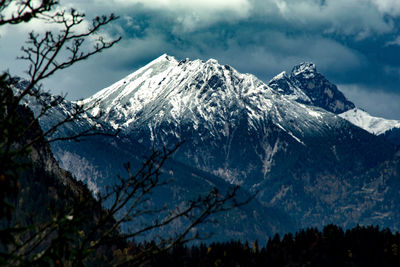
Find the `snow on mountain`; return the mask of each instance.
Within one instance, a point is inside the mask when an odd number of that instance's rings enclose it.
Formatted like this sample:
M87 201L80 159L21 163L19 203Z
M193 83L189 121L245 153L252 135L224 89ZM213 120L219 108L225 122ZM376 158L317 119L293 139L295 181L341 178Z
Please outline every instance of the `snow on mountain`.
M373 134L378 135L384 134L386 132L395 128L400 128L400 121L396 120L391 120L372 116L365 111L358 108L354 108L343 113L339 115L341 117L347 120L357 126L368 131Z
M98 105L92 110L92 115L105 114L105 120L116 128L133 129L146 125L150 130L163 123L171 123L178 125L190 121L195 131L201 123L214 136L228 136L237 124L241 113L246 114L250 126L254 128L259 127L259 122L270 116L277 125L285 130L297 141L301 143L301 136L310 131L318 131L321 125L325 125L326 116L335 121L334 116L323 110L300 104L273 89L251 74L241 74L231 67L226 65L220 65L214 58L205 62L200 60L183 60L179 62L173 57L164 54L137 71L118 82L92 96L80 103ZM307 102L308 97L298 89L299 96Z
M129 76L96 94L92 97L83 101L84 104L99 101L99 108L94 112L102 111L106 113L106 120L116 127L126 127L133 123L146 121L151 117L155 116L155 120L167 119L177 121L190 116L201 118L208 121L215 121L213 116L218 115L222 117L227 114L214 114L218 111L229 114L229 108L241 101L241 97L252 98L262 97L265 101L263 109L272 105L270 99L273 92L259 80L248 74L240 74L228 66L220 66L217 61L212 59L205 62L198 60L191 61L187 60L179 62L174 57L163 55Z
M223 178L231 183L253 185L253 178L259 182L273 165L275 156L285 149L287 140L305 147L311 136L321 135L332 130L333 121L341 120L333 114L317 108L298 103L272 89L253 75L240 73L230 66L220 64L215 60L185 60L179 61L172 57L164 54L137 71L91 97L80 102L86 105L95 105L91 115L103 115L104 120L115 128L120 128L122 133L148 147L170 146L186 139L185 144L177 155L180 160L204 171L210 172ZM275 140L272 134L267 134L271 129L286 137ZM257 159L257 163L260 167L251 167L253 159ZM250 160L240 162L241 157Z
M268 84L269 86L273 88L277 91L282 94L287 95L288 98L302 103L311 104L312 102L310 98L297 86L294 83L290 78L285 71L283 71L272 79Z
M189 120L193 122L196 129L202 120L210 122L208 129L215 135L226 134L227 125L234 112L244 107L252 119L252 126L257 125L256 121L268 114L273 114L277 106L286 106L286 110L279 110L283 113L295 110L294 116L315 114L312 107L303 105L300 109L290 101L285 104L276 104L290 100L305 104L320 107L337 114L355 107L353 103L347 100L334 84L330 83L323 75L319 73L313 63L303 63L294 67L289 76L285 71L276 76L266 85L254 76L250 74L241 74L231 67L219 65L217 61L213 59L206 61L197 60L191 61L187 59L180 61L171 56L164 54L137 71L79 103L96 106L91 112L94 117L105 113L105 120L115 128L135 128L139 125L147 123L149 128L154 128L154 123L165 121L178 123ZM362 128L372 133L381 134L383 129L387 130L397 127L392 125L395 121L385 120L378 123L376 119L361 119L359 111L355 117L351 117L346 111L341 117ZM293 129L284 129L298 141L303 142L293 133ZM277 119L282 118L282 114L276 114ZM374 125L384 128L375 130ZM304 109L310 110L304 113ZM304 126L314 125L311 123Z

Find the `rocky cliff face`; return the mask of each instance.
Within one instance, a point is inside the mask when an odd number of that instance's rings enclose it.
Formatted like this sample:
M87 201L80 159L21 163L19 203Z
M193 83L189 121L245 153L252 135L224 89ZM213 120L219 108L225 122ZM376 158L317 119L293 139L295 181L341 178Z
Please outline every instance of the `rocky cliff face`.
M273 78L268 85L280 93L295 101L309 105L320 107L326 110L334 113L347 120L353 124L375 135L381 135L390 142L397 145L400 144L400 129L400 122L396 120L390 120L372 116L365 111L357 107L343 95L337 87L326 79L323 75L316 70L316 66L312 63L303 63L294 67L292 71L289 75L283 72Z
M317 71L315 64L311 63L302 63L302 64L295 66L292 70L291 74L282 73L271 80L268 85L286 95L289 95L297 101L313 105L334 113L339 114L349 110L355 107L353 103L346 99L342 92L338 90L337 86L328 81L322 74Z

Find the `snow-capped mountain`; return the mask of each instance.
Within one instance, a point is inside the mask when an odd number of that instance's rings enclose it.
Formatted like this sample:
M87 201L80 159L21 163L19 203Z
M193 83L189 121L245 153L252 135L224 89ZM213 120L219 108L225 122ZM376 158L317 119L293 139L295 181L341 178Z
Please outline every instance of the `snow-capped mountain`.
M215 60L211 59L205 62L200 60L189 60L177 61L174 57L163 55L144 67L109 87L104 89L79 103L96 106L91 112L94 117L104 113L104 120L117 128L122 128L126 131L135 131L139 128L149 129L153 141L157 139L153 130L162 124L169 123L181 128L185 124L190 124L193 130L210 133L215 137L222 138L231 135L242 116L249 125L248 130L259 130L261 122L267 119L273 120L275 125L287 133L298 143L303 144L302 137L307 137L307 133L314 135L330 127L329 122L338 122L342 121L329 112L310 105L305 105L292 100L292 95L281 94L281 89L275 90L251 74L241 74L231 67L226 65L222 66ZM295 92L299 97L295 99L307 103L311 101L298 87L294 87ZM293 73L302 77L309 71L301 66L295 68ZM170 133L179 139L179 131L175 131Z
M355 107L353 103L346 99L342 92L338 90L337 86L328 81L322 74L317 71L315 64L305 62L294 67L289 75L283 72L272 79L268 84L270 86L281 93L287 95L291 98L299 102L310 104L319 107L336 114L342 113Z
M317 71L315 64L311 63L301 63L293 68L289 76L285 71L279 74L269 81L268 85L280 93L297 102L319 107L336 114L357 126L375 135L384 135L390 141L396 144L400 144L400 126L399 121L375 117L360 109L359 109L340 92L337 86L328 81L322 74Z
M170 147L181 141L185 141L166 168L168 174L173 174L178 182L178 189L170 188L179 201L204 190L209 184L225 187L231 184L240 184L245 192L258 192L254 215L248 210L240 215L248 219L246 235L258 229L260 233L271 232L271 225L262 230L256 220L266 221L271 220L282 226L281 231L288 230L292 223L286 223L289 216L297 227L320 226L331 222L347 226L359 223L382 223L387 226L400 228L396 221L388 218L399 218L400 205L392 204L396 195L393 190L387 188L387 184L396 183L396 175L378 181L381 172L370 170L383 169L384 163L394 155L395 147L383 139L369 133L337 115L355 107L352 103L310 63L304 63L294 67L291 74L282 73L266 84L253 75L240 73L230 66L220 64L215 60L176 60L173 56L163 55L137 71L79 103L89 106L94 106L89 117L121 131L119 136L109 139L98 137L76 144L71 142L54 144L52 148L63 166L86 181L88 176L97 177L94 181L100 190L122 172L122 163L128 161L140 163L141 155L154 148ZM158 194L158 201L171 200L169 194ZM368 192L374 191L378 195L372 200ZM377 212L385 213L383 217L372 216ZM246 225L237 220L237 227ZM221 233L225 234L231 230L224 229ZM227 216L225 226L230 224Z
M378 135L384 134L386 132L395 128L400 128L400 121L396 120L390 120L378 117L371 116L370 114L365 111L358 108L354 108L343 113L339 115L341 117L347 120L361 128L362 128L373 134Z
M327 203L340 196L331 185L332 179L346 188L345 192L350 192L353 184L348 175L359 175L390 157L394 149L389 143L368 133L336 115L354 107L333 84L317 72L314 64L304 63L295 67L289 76L282 73L268 85L252 75L240 73L230 66L220 64L215 60L176 60L173 56L163 55L139 70L82 102L87 105L96 105L91 115L103 115L104 121L110 123L113 127L122 129L121 133L131 142L138 142L141 146L159 148L172 145L182 140L186 141L175 155L174 160L219 177L225 182L242 185L245 190L259 191L258 200L265 205L279 208L290 214L299 225L308 226L324 222L354 223L363 213L353 207L347 218L331 216L339 207L330 203L332 209L326 209ZM343 203L355 197L342 192ZM325 193L327 189L329 198Z
M251 74L241 74L231 67L220 65L217 61L212 59L205 62L200 60L187 60L179 61L169 55L163 55L139 70L82 102L88 105L97 105L92 111L92 115L105 114L104 119L116 128L122 128L124 133L146 146L160 147L173 144L183 140L188 141L181 149L178 159L203 170L221 176L231 183L242 184L250 188L260 183L269 175L272 168L281 160L287 162L284 155L293 148L298 147L292 151L304 151L303 156L308 153L312 159L311 147L327 150L328 155L332 155L332 160L337 162L340 157L339 152L332 152L331 146L337 143L335 139L357 142L351 132L357 129L334 114L323 109L293 101L291 96L287 96L270 87ZM296 78L295 83L300 84L303 80L319 77L312 65L302 65L294 68L292 76ZM317 139L326 140L324 145L316 144ZM298 94L306 100L306 96L298 90ZM302 160L300 154L292 157ZM361 154L358 160L367 160ZM321 84L331 84L323 80ZM330 98L335 104L340 102ZM341 96L339 92L331 94ZM249 160L243 162L242 157Z
M400 121L396 120L391 120L378 117L374 117L365 111L357 108L350 110L338 115L345 119L357 126L375 135L382 136L392 143L396 145L400 145Z
M241 74L228 65L222 66L217 61L212 59L205 62L198 60L191 61L185 60L178 62L174 57L163 55L139 70L82 102L91 105L98 102L97 107L93 109L92 114L97 115L101 112L105 114L105 120L116 128L134 129L146 124L149 129L156 127L158 123L165 122L179 124L190 121L195 131L200 122L207 122L205 129L215 136L228 136L230 128L234 128L237 123L234 119L242 112L247 115L250 127L257 128L257 122L271 115L283 123L282 116L302 117L302 130L306 131L311 127L318 127L319 123L312 123L316 120L323 121L323 116L334 117L330 114L314 107L301 105L278 93L251 74ZM300 129L286 124L287 131L297 140L290 128Z

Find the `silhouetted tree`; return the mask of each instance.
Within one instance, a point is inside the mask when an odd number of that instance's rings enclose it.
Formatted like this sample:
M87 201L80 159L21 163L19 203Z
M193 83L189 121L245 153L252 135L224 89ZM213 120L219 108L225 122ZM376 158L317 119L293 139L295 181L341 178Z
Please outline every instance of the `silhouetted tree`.
M27 46L21 48L24 54L19 58L27 61L29 65L27 72L28 78L22 87L17 88L18 79L12 77L7 73L3 73L0 77L0 84L1 88L0 95L0 148L0 217L9 216L13 207L6 201L10 197L15 197L18 190L18 183L15 171L21 167L21 161L17 158L29 152L29 147L38 142L44 137L49 141L53 141L61 139L77 139L82 136L94 133L97 129L89 129L74 136L63 136L51 139L52 136L61 125L76 120L88 109L79 105L74 105L70 113L52 125L46 132L36 131L35 137L31 134L28 140L26 136L27 132L31 131L40 118L44 117L51 113L53 108L63 102L63 97L56 98L49 100L46 93L41 89L41 81L49 77L55 73L104 50L113 46L120 38L109 41L105 41L100 35L95 42L93 48L83 49L83 45L96 35L101 28L117 18L112 14L108 16L96 17L89 28L83 31L77 31L78 26L84 21L84 14L75 10L54 12L50 11L58 2L50 0L36 1L25 0L17 1L0 1L0 25L26 23L35 18L61 26L61 29L57 32L48 31L42 34L30 33L27 42ZM21 106L23 99L28 97L33 98L41 105L40 110L34 117L26 116L21 116Z
M105 245L113 246L120 244L126 245L126 241L146 232L163 228L178 220L183 220L185 224L180 231L171 236L160 236L156 241L122 250L114 260L114 264L138 264L146 261L159 254L192 240L203 237L193 229L198 225L206 221L210 215L228 210L248 202L251 198L241 201L236 198L237 187L222 193L215 188L209 192L168 211L166 207L158 209L146 206L146 201L155 189L165 184L160 179L161 169L166 160L178 147L169 150L155 151L147 158L139 170L133 172L127 164L128 177L120 177L117 183L95 199L86 191L75 192L59 211L48 213L51 219L37 224L34 220L32 225L18 225L0 224L0 264L13 266L20 265L65 265L80 266L86 264L89 257L96 263L96 257ZM118 18L113 15L96 17L89 28L82 30L78 27L84 22L85 15L74 9L52 12L58 2L50 0L34 1L25 0L19 1L0 1L0 25L26 23L36 18L60 27L58 32L48 31L42 34L31 32L23 49L23 55L19 58L29 63L27 72L28 78L23 82L7 73L0 75L0 223L10 221L14 210L13 202L21 191L22 172L33 168L29 153L48 147L49 142L69 139L78 140L83 136L100 133L95 127L73 135L65 136L54 135L62 125L77 120L91 108L75 104L72 110L43 132L39 126L39 119L47 115L64 101L64 97L51 97L42 90L41 81L61 70L113 46L120 38L107 41L98 33L101 28ZM136 221L140 216L156 214L163 211L165 216L134 231L120 232L121 224ZM51 186L56 186L55 177L48 177L46 171L40 169L39 173L33 171L24 172L30 175L40 175L42 181ZM40 106L39 112L31 113L23 104L27 98L35 100ZM109 203L108 209L102 207L105 202ZM94 39L94 47L87 46ZM45 203L48 199L44 198L38 203ZM54 198L63 195L58 192ZM91 219L88 214L95 215Z

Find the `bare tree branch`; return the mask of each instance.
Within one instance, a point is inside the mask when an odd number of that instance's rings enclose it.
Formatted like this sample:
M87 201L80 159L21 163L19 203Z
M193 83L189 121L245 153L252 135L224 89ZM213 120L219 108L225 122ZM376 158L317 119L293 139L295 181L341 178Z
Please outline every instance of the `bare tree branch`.
M58 1L52 0L40 0L42 1L24 0L19 1L11 0L0 0L0 25L11 24L16 24L29 22L32 19L44 14L49 11L58 4ZM3 14L5 13L10 13L7 15Z
M54 260L53 265L57 265L57 260L64 260L72 265L81 266L89 254L110 240L120 240L127 241L155 230L160 231L181 220L185 225L172 236L157 235L155 242L141 249L137 254L130 256L115 264L130 263L137 264L143 262L153 255L170 249L177 244L183 244L192 240L209 237L208 233L202 235L192 230L202 223L209 222L210 216L247 204L254 196L241 200L236 196L240 187L234 187L222 193L214 187L207 193L172 209L168 206L154 207L146 204L155 190L170 182L161 178L163 167L168 158L178 149L181 143L172 148L153 152L136 172L132 172L129 164L126 165L128 177L118 177L118 182L99 195L97 201L90 197L78 199L73 207L65 207L64 212L52 221L18 235L19 239L8 247L10 251L9 257L14 265L32 263L38 265L48 258ZM59 71L114 46L121 37L109 40L98 34L108 24L118 18L114 14L94 18L86 31L79 30L85 21L85 15L73 9L50 14L50 9L58 2L51 0L34 1L26 0L20 1L0 0L0 25L22 23L38 17L61 28L57 32L49 31L42 34L31 32L26 43L22 50L23 55L19 58L28 62L27 74L29 78L23 86L18 89L18 81L5 74L0 77L0 180L1 184L0 191L1 202L0 219L6 217L12 207L6 200L17 195L19 189L17 169L20 165L15 158L28 155L29 148L47 138L46 142L65 140L78 140L82 137L100 134L95 125L78 133L66 136L53 135L63 126L77 121L84 116L89 116L88 111L91 107L80 105L73 106L71 112L42 132L32 132L42 119L63 103L64 97L51 99L42 90L40 82ZM33 98L40 106L34 117L22 118L19 112L27 98ZM143 216L163 215L160 219L155 219L136 229L121 233L122 224L138 222ZM85 211L97 208L96 218L87 218ZM68 262L70 255L64 255L64 250L73 255L73 262ZM89 221L90 229L83 229L83 223ZM16 6L10 16L2 15ZM102 206L109 202L107 210Z
M47 93L42 91L41 81L49 77L58 71L67 68L76 63L86 59L111 47L120 40L120 36L116 39L106 40L99 31L117 18L112 14L108 16L96 17L88 28L82 31L85 20L85 15L74 10L50 14L51 9L59 2L52 0L0 0L0 25L24 23L34 18L39 18L60 28L60 31L49 31L42 34L31 32L25 45L22 49L23 54L21 58L28 63L27 73L30 79L23 81L13 78L7 73L0 75L0 213L0 219L10 219L13 209L10 199L16 198L20 188L18 171L26 167L20 159L28 156L31 147L42 142L47 138L47 142L63 140L80 140L82 137L101 134L106 135L113 135L117 133L101 133L95 124L84 131L66 136L54 135L63 126L89 116L88 112L93 106L74 105L70 111L43 132L38 130L39 120L49 115L64 102L65 97L54 98L48 97ZM60 226L66 218L62 217L42 227L33 229L29 226L26 231L17 235L21 237L15 243L11 243L5 239L8 235L1 235L0 246L10 249L9 258L18 263L24 262L26 258L31 258L31 254L56 234L60 234ZM28 98L34 100L40 107L34 116L27 115L24 106ZM46 249L34 257L38 259L50 252ZM17 233L17 227L12 227L8 229L10 233ZM52 249L51 245L48 249Z

